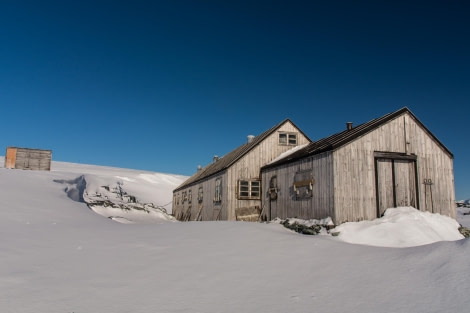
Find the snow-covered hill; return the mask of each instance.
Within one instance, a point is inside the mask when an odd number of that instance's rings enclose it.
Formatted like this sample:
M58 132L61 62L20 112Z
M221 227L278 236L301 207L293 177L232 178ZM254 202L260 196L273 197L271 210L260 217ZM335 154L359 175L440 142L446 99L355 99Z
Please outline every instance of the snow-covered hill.
M53 181L61 185L68 197L72 200L86 203L96 213L123 223L156 223L175 220L171 215L172 203L172 190L188 178L186 176L101 166L52 161L50 174L42 171L42 175L54 177ZM4 163L4 157L1 157L0 161L2 168Z
M144 223L135 216L151 216L146 211L122 217L135 223L127 226L95 213L80 198L80 190L87 196L99 194L105 199L115 197L114 202L125 204L133 197L141 203L155 203L155 208L171 201L171 189L185 177L155 173L66 163L54 163L52 171L47 172L0 169L0 306L0 312L13 313L62 312L99 312L103 313L150 312L307 312L315 311L340 312L467 312L470 307L468 292L470 285L470 241L459 234L456 220L407 208L390 210L386 217L375 221L344 224L337 229L341 234L335 237L325 233L315 236L300 235L276 223L212 222L179 222L166 218L156 218L150 223Z

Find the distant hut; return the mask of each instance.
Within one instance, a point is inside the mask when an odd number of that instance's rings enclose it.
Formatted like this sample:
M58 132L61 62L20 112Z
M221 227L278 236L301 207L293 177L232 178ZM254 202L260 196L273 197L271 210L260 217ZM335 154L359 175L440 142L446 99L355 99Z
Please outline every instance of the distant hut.
M50 171L51 167L52 151L50 150L37 149L14 147L7 147L5 157L5 168L14 169L41 170Z

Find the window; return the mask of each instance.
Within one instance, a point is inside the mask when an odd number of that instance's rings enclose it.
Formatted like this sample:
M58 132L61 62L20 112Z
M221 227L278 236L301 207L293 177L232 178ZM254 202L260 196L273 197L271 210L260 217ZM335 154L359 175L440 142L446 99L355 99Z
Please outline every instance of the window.
M203 186L199 187L198 192L198 201L200 204L203 200L203 187L201 187Z
M188 190L188 203L191 204L192 202L192 190Z
M297 133L288 133L282 132L280 133L279 134L279 144L282 145L297 145Z
M260 181L258 180L239 180L238 185L238 198L241 199L260 199Z
M182 204L184 204L184 203L187 199L187 191L183 191L182 194Z
M222 182L221 178L217 178L215 182L215 193L214 202L219 203L222 201Z

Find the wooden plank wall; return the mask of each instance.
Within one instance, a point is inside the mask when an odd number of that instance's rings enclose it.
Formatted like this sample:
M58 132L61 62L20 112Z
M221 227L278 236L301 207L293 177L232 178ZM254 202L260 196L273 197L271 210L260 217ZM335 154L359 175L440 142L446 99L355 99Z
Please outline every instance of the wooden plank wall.
M14 163L14 168L17 169L42 170L47 170L48 172L51 168L52 150L45 150L24 148L8 147L7 152L8 168L13 168L11 163L15 162ZM14 160L13 159L13 154L15 155Z
M188 187L180 191L176 192L176 199L174 199L172 213L175 217L179 217L190 208L190 220L192 221L196 219L199 212L199 221L211 221L214 215L214 210L220 210L219 216L219 220L226 220L227 218L226 210L222 209L227 207L226 202L227 204L227 173L224 172L202 181L197 184ZM215 182L217 178L222 178L222 200L219 204L214 202L215 194ZM188 201L182 202L182 195L184 191L188 193L191 189L192 199L191 204ZM198 195L199 187L202 187L203 193L202 203L198 201ZM202 209L200 209L202 205Z
M237 189L237 183L239 179L260 179L260 168L276 158L282 153L295 147L294 146L284 145L279 145L278 140L279 132L294 132L298 133L297 142L299 146L310 142L296 127L289 122L283 125L275 132L274 132L223 173L215 175L176 193L176 197L180 198L179 204L175 200L173 204L173 215L177 217L187 210L190 203L181 203L181 196L184 191L192 190L191 216L190 220L194 220L199 210L199 205L197 201L198 187L203 186L203 207L200 214L202 221L212 220L214 215L214 210L220 210L218 220L225 220L236 221L236 208L257 206L261 207L261 200L239 200L236 195ZM215 180L220 177L222 178L222 203L214 203L215 189Z
M275 159L282 153L296 147L291 145L279 145L279 132L288 132L297 133L297 146L309 143L309 140L293 125L289 122L281 126L277 131L273 133L237 162L228 170L227 185L228 190L227 207L227 220L236 220L236 215L235 210L242 207L261 206L261 199L257 200L239 200L236 195L237 189L237 183L239 179L261 179L260 174L260 168ZM263 195L263 187L261 192Z
M455 218L455 205L454 184L452 159L414 119L409 114L405 113L373 131L363 136L334 152L335 182L336 195L335 193L336 223L366 219L373 219L377 216L375 183L371 183L375 180L374 159L373 152L378 151L417 154L418 178L418 186L420 209L432 211L424 205L425 200L423 180L430 179L434 182L433 189L434 207L438 207L433 211Z
M455 218L455 203L453 165L453 160L419 124L408 113L404 114L394 119L335 151L322 154L311 157L272 169L266 170L262 173L263 209L268 212L272 212L271 218L280 218L297 217L306 219L331 217L335 224L351 221L370 220L377 218L377 208L375 178L375 162L374 151L413 154L417 155L418 191L419 199L411 199L412 195L409 195L409 200L420 204L419 210L426 210L435 212ZM315 183L311 200L296 200L293 194L292 186L295 172L312 168ZM277 200L270 202L268 193L270 178L276 175L279 190ZM412 172L414 168L414 163L409 162L404 166L398 165L397 170L402 172L406 168ZM410 180L402 184L412 185L415 181L414 177L406 175L400 179ZM381 186L388 191L387 198L392 198L392 186ZM434 183L425 188L424 179L430 180ZM383 171L391 173L391 168L383 167ZM382 182L382 184L391 184L391 180ZM430 193L432 191L432 203Z
M263 206L268 214L268 219L272 219L277 217L282 219L295 217L306 219L321 219L327 217L334 217L334 193L333 170L333 164L332 153L328 152L295 162L264 171L262 174L263 180L262 184L264 192L263 195ZM297 200L293 189L294 177L297 172L307 170L311 170L315 181L312 191L312 197ZM278 196L276 200L271 201L268 193L270 181L273 176L277 177Z

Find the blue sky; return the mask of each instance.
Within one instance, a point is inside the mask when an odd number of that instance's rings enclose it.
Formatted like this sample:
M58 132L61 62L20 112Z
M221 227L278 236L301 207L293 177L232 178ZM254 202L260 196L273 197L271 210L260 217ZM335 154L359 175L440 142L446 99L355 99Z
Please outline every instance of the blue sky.
M407 106L454 155L456 199L470 198L469 129L470 75L469 21L470 5L467 1L224 1L6 1L0 3L0 129L2 145L53 149L53 160L121 167L177 174L192 175L198 166L210 163L213 155L223 155L245 142L248 134L257 135L288 117L314 141L343 130L347 121L359 124Z

